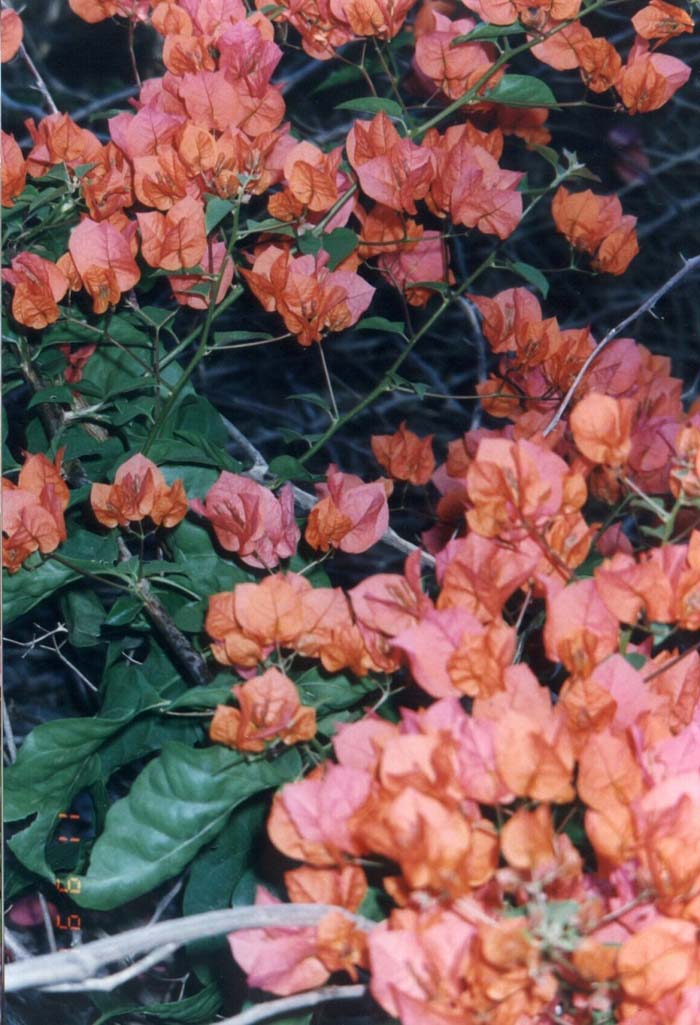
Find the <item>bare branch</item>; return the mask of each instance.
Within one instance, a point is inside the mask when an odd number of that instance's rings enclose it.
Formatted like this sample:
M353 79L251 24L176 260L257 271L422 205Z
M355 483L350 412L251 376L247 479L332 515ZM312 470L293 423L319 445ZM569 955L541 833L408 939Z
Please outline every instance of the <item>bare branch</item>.
M315 1007L326 1002L340 1000L355 1000L364 997L368 991L365 985L358 985L332 986L324 987L320 989L258 1004L234 1016L216 1023L216 1025L252 1025L285 1014L299 1010Z
M544 438L553 432L569 405L575 393L592 364L608 344L623 330L638 317L647 312L651 311L659 300L668 292L674 288L684 277L700 265L700 254L684 261L683 266L638 307L607 333L585 360L555 414L543 432Z
M197 939L250 928L292 928L316 925L330 911L338 911L351 919L358 928L368 931L374 927L375 923L337 907L312 904L279 904L227 909L160 922L53 954L48 954L6 966L5 985L7 993L29 988L45 988L74 983L80 989L85 980L94 980L101 969L117 961L162 948L170 944L175 948Z
M250 470L246 471L246 475L261 483L268 474L270 468L264 457L248 438L228 419L222 418L230 436L249 457L253 459L253 465ZM417 550L421 550L421 557L425 564L432 567L436 564L433 556L419 548L419 546L401 537L390 527L381 537L380 542L408 555ZM317 497L294 485L293 490L295 502L301 509L308 511L317 503Z
M3 735L4 744L7 750L8 757L10 762L14 762L17 756L17 750L11 722L7 708L6 703L3 698L2 703Z
M64 983L45 987L44 992L111 992L120 985L136 977L171 955L177 947L177 943L169 943L158 948L126 968L111 975L88 979L81 983Z

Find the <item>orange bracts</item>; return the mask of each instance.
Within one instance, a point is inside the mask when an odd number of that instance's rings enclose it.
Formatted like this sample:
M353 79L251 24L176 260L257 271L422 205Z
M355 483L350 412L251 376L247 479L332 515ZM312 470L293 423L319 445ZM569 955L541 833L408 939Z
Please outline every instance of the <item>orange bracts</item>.
M156 526L173 527L182 520L187 511L187 500L182 482L178 480L168 487L161 472L154 463L138 453L122 464L116 472L113 484L92 484L90 496L91 505L97 521L106 527L125 526L132 522L139 522L148 516Z
M34 551L48 553L55 550L67 538L63 514L69 500L69 491L61 475L63 448L57 454L53 463L42 454L27 455L16 485L3 477L2 506L3 553L3 564L11 574L16 572L27 557Z
M435 468L435 460L432 448L433 434L422 439L406 428L406 424L404 420L394 435L373 435L371 439L372 452L379 463L394 479L409 482L415 485L424 485L430 480Z
M242 751L256 753L263 751L268 742L280 739L286 746L312 739L316 732L316 718L315 709L301 704L297 690L292 681L278 670L271 668L262 674L232 688L232 692L239 705L238 709L218 705L209 730L210 739Z
M341 270L331 271L327 269L328 255L324 250L313 256L291 257L289 251L273 245L267 247L257 256L251 270L241 270L242 274L254 294L266 310L279 313L289 331L296 336L299 343L305 347L321 341L326 331L334 332L341 331L357 322L369 305L376 290L357 274Z
M275 567L281 558L287 558L295 553L300 534L294 519L294 503L291 485L284 486L277 497L267 488L248 478L224 471L206 495L204 503L196 499L192 504L192 509L210 521L220 545L228 551L236 552L248 565L270 569Z
M13 287L12 313L16 320L27 327L39 330L56 321L60 314L57 304L65 295L68 289L68 279L59 267L39 256L28 252L22 252L12 260L11 269L2 269L2 279Z
M305 537L310 546L325 552L331 547L354 554L368 550L377 542L388 527L389 517L387 499L394 487L391 483L382 479L367 484L354 475L342 473L332 463L327 470L327 483L315 486L320 499L309 514Z
M579 193L569 193L565 186L560 186L552 202L552 213L557 230L564 235L574 248L583 250L592 256L592 266L596 270L617 275L623 274L638 251L638 245L635 231L636 219L630 215L623 215L621 205L617 196L596 196L589 190Z

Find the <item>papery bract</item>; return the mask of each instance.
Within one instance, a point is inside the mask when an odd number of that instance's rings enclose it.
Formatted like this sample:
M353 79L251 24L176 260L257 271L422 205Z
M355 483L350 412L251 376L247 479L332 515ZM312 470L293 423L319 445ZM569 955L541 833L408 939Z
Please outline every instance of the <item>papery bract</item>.
M154 463L138 453L122 464L117 471L112 485L92 484L90 499L94 515L99 522L106 527L125 526L131 522L138 522L148 516L158 526L172 527L181 521L187 512L187 501L182 480L176 480L171 486L167 485L162 473Z
M255 677L243 684L234 686L233 693L239 705L238 710L222 705L218 705L209 730L210 739L216 742L223 743L238 750L256 753L264 750L267 742L277 739L288 745L312 739L316 731L315 708L302 706L295 684L277 669L271 668L260 676Z
M206 248L206 240L204 210L202 202L186 197L179 201L165 214L154 212L136 215L141 236L141 251L144 258L150 266L173 271L198 264L204 256Z
M57 304L64 296L68 289L68 280L60 268L44 258L30 252L22 252L13 258L10 268L2 269L2 280L13 286L12 313L16 320L28 327L39 330L56 321L60 314Z
M169 275L168 280L173 290L174 299L179 303L196 310L206 310L212 301L217 304L223 301L232 283L234 272L234 265L224 242L216 242L206 248L202 263L204 274L187 274Z
M277 565L281 558L288 558L295 553L300 534L294 519L294 499L291 485L284 485L277 497L269 490L251 479L224 471L206 495L204 504L198 500L192 501L192 509L211 521L218 541L225 550L238 553L242 560L252 566L270 569Z
M357 174L363 193L394 210L416 214L415 201L424 198L435 172L432 155L429 151L414 144L407 138L402 139L386 115L381 111L371 122L356 121L348 136L346 145L349 161Z
M94 313L104 313L110 305L116 305L123 292L130 290L140 279L140 271L135 262L127 239L114 225L106 221L98 222L86 218L72 231L69 241L69 251L84 287L92 298Z
M0 14L0 63L6 63L13 59L17 53L22 42L23 34L23 25L20 17L15 10L5 8Z
M2 207L12 207L14 199L23 192L26 182L26 163L14 136L4 132L0 132L1 146L2 202Z
M394 479L407 481L415 485L423 485L429 481L435 468L435 461L432 449L432 434L422 439L406 428L406 421L403 421L396 433L392 435L373 435L371 439L372 452L379 463Z
M341 473L332 463L327 470L327 484L316 486L320 499L309 514L305 536L308 544L325 552L332 546L346 552L355 554L366 551L378 541L388 528L389 518L387 496L391 491L391 484L382 480L366 483L354 475Z

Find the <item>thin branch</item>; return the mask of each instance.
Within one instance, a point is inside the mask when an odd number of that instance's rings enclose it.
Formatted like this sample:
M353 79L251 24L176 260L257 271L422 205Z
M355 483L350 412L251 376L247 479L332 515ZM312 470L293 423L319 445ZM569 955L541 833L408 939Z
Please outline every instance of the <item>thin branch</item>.
M258 1004L234 1016L216 1023L216 1025L252 1025L285 1014L304 1009L316 1007L323 1003L339 1000L356 1000L365 996L367 992L366 986L359 984L355 985L333 986L324 987L320 989Z
M177 943L169 943L158 948L126 968L111 975L88 979L79 984L71 983L58 984L54 986L45 987L44 992L111 992L120 985L142 974L154 965L166 959L177 949Z
M374 927L375 923L337 907L312 904L279 904L227 909L190 916L149 925L53 954L44 955L5 967L5 985L7 993L29 988L42 988L67 983L82 984L85 980L95 978L99 970L114 962L158 949L170 944L178 947L197 939L250 928L292 928L316 925L329 912L338 911L350 918L358 928L368 931Z
M268 463L262 454L244 434L228 419L222 418L230 436L253 461L253 465L245 474L261 483L268 474L269 470ZM434 557L421 549L415 544L401 537L390 527L382 536L381 542L407 555L416 550L421 550L421 556L426 565L432 567L436 564ZM295 502L301 509L308 511L316 504L317 498L295 485L293 489Z
M49 947L53 954L57 952L57 946L50 913L46 899L40 891L37 895L42 915L45 930Z
M9 760L11 763L15 761L17 756L17 750L11 722L5 701L2 699L3 739L6 747Z
M52 114L59 114L59 109L55 103L51 94L44 80L29 54L24 44L21 44L19 50L20 55L24 60L34 80L36 88L40 93L46 106L48 107Z
M6 927L3 928L3 941L5 945L15 958L22 960L33 957L28 948L24 945L12 931Z
M267 475L269 468L267 461L262 454L255 446L231 421L224 417L222 419L229 435L246 455L253 460L253 465L249 471L247 471L247 475L255 479L259 480Z
M338 420L339 414L331 379L327 363L323 349L322 344L319 343L317 347L320 357L324 377L331 403L333 419Z
M435 558L415 544L402 537L389 527L378 541L407 555L417 550L421 551L421 557L425 564L431 567L435 566ZM306 511L310 510L317 502L317 498L295 485L293 489L295 502L299 507Z
M174 898L180 891L184 884L184 879L180 878L176 882L161 899L158 903L148 923L150 925L157 923Z
M546 437L554 431L572 400L575 393L592 364L608 344L624 330L627 326L644 313L651 311L659 300L700 264L700 254L684 261L683 266L638 307L607 333L585 360L555 414L544 431L542 436Z

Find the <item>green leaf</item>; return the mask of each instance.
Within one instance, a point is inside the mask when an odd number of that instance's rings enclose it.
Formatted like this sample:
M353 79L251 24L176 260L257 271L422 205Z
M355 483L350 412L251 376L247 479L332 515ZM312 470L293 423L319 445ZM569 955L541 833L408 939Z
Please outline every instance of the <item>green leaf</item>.
M323 76L319 84L310 91L312 96L327 90L334 89L339 86L345 85L359 81L362 77L362 73L356 65L352 64L348 64L340 68L334 69L329 72L324 72Z
M518 261L509 262L507 267L536 288L546 300L548 295L550 286L548 281L544 274L538 269L530 264Z
M134 311L150 325L160 328L174 318L178 311L168 308L164 308L153 306L144 306Z
M176 612L173 617L176 626L181 630L187 633L200 634L203 630L204 624L204 620L208 606L208 602L205 597L195 602L189 602L181 606Z
M298 751L290 750L272 763L262 759L245 763L237 753L218 747L197 750L172 741L164 747L161 756L148 764L133 784L128 795L114 804L108 813L104 831L94 844L87 874L81 878L81 890L74 898L80 906L101 910L109 910L148 892L184 869L201 848L220 832L233 809L251 796L295 778L302 768Z
M346 709L363 702L367 695L376 689L376 683L370 678L357 679L341 674L335 674L330 677L324 675L315 667L310 669L295 681L303 704L314 706L319 717L331 713Z
M292 400L308 402L324 410L330 415L331 413L330 407L326 399L314 393L300 393L287 396L287 398Z
M170 710L176 710L192 708L212 708L219 704L225 704L232 696L230 679L225 683L214 683L204 686L190 688L174 700L169 707Z
M93 996L93 1002L104 1012L90 1025L104 1025L123 1015L138 1014L160 1021L167 1025L171 1023L186 1023L196 1025L212 1021L222 1002L218 985L213 981L196 994L182 998L175 1002L146 1005L130 1003L113 994L106 996Z
M507 25L495 25L488 23L483 23L478 25L468 33L457 36L451 43L451 47L464 43L478 41L494 40L504 36L508 36L522 34L526 31L520 22L514 22Z
M368 331L376 331L405 336L405 324L401 322L390 321L386 318L379 316L372 316L358 321L355 325L355 330Z
M78 648L93 647L99 642L101 630L106 614L102 602L92 589L85 589L82 585L79 589L72 589L66 594L62 596L61 603L62 614L67 623L69 640L72 645Z
M72 402L72 393L70 388L66 385L55 385L53 386L41 389L35 393L28 403L27 408L30 409L43 403L53 403L70 405Z
M144 606L142 601L134 595L126 595L117 599L112 606L104 621L104 626L114 627L118 627L127 625L131 623L143 612Z
M300 252L304 255L316 255L323 247L323 242L322 238L311 231L306 231L298 236L297 241L297 245Z
M533 76L514 74L506 74L495 86L484 94L483 98L490 102L500 103L516 107L557 107L556 97L546 83Z
M298 459L289 455L282 455L272 459L269 465L270 472L274 474L280 481L285 482L291 480L296 480L309 481L314 479L312 474L308 470Z
M155 751L160 751L167 742L176 741L192 746L203 741L206 737L205 731L199 720L181 717L167 716L159 709L152 712L148 712L129 722L108 738L100 748L98 755L102 777L106 778L123 766L145 757Z
M237 330L233 331L214 332L214 340L216 345L223 345L234 344L239 342L271 340L274 336L268 333L257 331L251 331Z
M350 229L345 227L340 227L335 229L331 232L323 235L322 240L324 250L330 254L329 269L333 272L340 263L356 249L359 242L359 239L356 233Z
M623 656L628 663L636 670L641 670L645 665L647 661L646 656L639 652L628 652Z
M335 110L345 110L363 113L376 114L380 112L385 112L389 117L403 118L404 113L400 105L395 101L390 99L372 96L372 97L355 98L337 104Z
M33 822L9 841L10 847L25 867L48 879L53 879L54 874L46 860L45 846L56 826L58 813L68 809L74 796L97 782L101 775L101 765L96 753L104 742L126 723L149 708L157 706L160 702L159 696L133 665L118 665L107 673L105 685L105 702L100 717L58 720L40 725L32 731L22 745L15 763L5 770L4 797L6 821L16 821L38 812Z
M245 571L231 558L225 559L216 554L210 530L184 519L171 534L169 539L172 556L175 561L187 574L192 586L192 590L204 598L215 592L231 590L239 583L255 579L253 574Z
M212 197L207 201L205 219L206 233L208 234L221 223L224 219L234 208L234 202L217 197Z
M6 626L67 584L80 578L82 570L99 574L101 570L113 567L117 557L117 545L115 536L109 535L102 537L84 530L76 530L56 554L69 560L75 568L70 568L49 555L43 561L33 565L26 564L13 574L3 573L3 607ZM97 551L99 559L91 558Z
M541 156L557 171L560 169L560 162L559 155L556 150L548 146L538 144L530 147Z
M188 915L229 907L234 889L244 872L258 862L261 845L265 843L265 824L269 804L264 798L258 797L247 802L233 813L229 821L212 845L202 852L193 863L183 897L183 914Z

